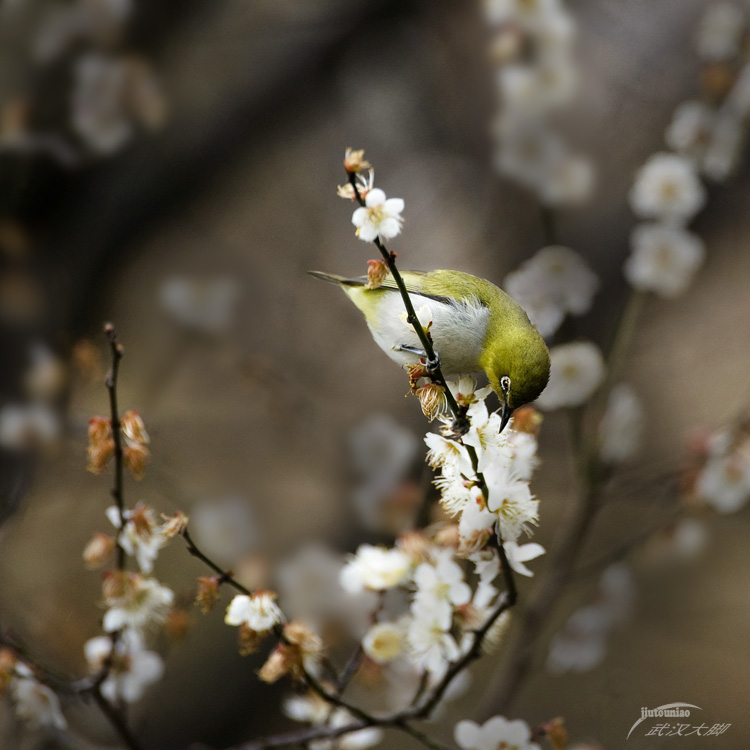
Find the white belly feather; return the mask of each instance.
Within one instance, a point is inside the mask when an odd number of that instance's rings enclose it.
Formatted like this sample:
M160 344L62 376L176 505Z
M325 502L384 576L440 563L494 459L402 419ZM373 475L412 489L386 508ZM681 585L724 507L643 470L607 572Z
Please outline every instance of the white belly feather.
M410 294L416 311L425 304L431 309L433 323L430 329L435 350L438 354L444 374L448 375L469 374L480 370L478 362L481 353L489 318L489 310L475 299L447 304L416 294ZM419 357L412 353L397 350L399 346L406 345L422 349L418 336L402 317L405 310L400 294L386 294L378 306L376 325L368 324L375 341L390 358L402 365L417 364Z

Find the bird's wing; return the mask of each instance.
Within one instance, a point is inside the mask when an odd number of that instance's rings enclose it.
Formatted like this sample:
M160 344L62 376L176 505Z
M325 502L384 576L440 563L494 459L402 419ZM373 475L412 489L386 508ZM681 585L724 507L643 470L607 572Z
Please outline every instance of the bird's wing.
M422 271L402 271L401 275L407 291L442 303L449 304L455 301L450 297L427 292L423 287L423 280L428 274ZM368 276L363 276L351 278L315 271L307 271L310 275L323 280L349 287L365 287L368 283ZM390 291L399 292L398 286L392 276L388 275L384 281L377 287L373 288L372 292Z

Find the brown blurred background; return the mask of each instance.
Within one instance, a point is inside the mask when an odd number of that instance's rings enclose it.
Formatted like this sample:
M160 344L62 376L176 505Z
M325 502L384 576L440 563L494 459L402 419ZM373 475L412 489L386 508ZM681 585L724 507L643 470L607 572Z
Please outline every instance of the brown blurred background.
M2 246L6 301L22 287L20 308L0 323L2 402L16 398L32 342L43 341L66 363L80 340L93 341L103 363L69 375L63 439L52 455L33 461L4 453L0 481L0 621L59 670L83 673L82 643L99 632L99 575L83 569L80 552L94 530L106 530L109 480L85 472L85 433L88 416L107 412L101 322L114 321L126 350L121 379L121 407L139 409L152 435L153 471L126 486L128 501L144 500L167 512L231 494L247 499L259 531L258 552L279 560L308 540L321 539L344 551L376 537L361 528L354 512L346 435L370 415L385 412L420 436L426 426L401 372L376 350L358 314L340 292L305 275L310 268L351 275L362 273L373 251L353 236L350 205L335 196L345 146L366 148L380 187L406 201L404 233L393 245L404 268L460 268L500 283L505 274L543 245L535 199L492 174L488 125L494 105L480 4L453 0L363 2L283 0L191 2L136 5L120 43L150 62L169 108L162 128L137 134L114 153L67 168L44 156L0 150L0 209L25 238ZM748 669L747 513L712 521L710 546L701 560L677 570L636 570L638 602L631 624L614 635L604 664L589 674L551 676L543 669L545 648L508 714L535 724L561 714L575 740L596 740L607 748L744 748L750 736ZM633 220L625 200L635 169L661 145L673 107L695 93L698 70L692 35L706 0L569 0L578 25L584 85L568 133L597 159L600 186L590 204L559 217L560 242L581 252L603 279L594 314L577 323L576 333L606 345L626 292L621 269ZM734 414L748 392L750 175L744 166L728 184L713 191L694 228L707 241L708 263L689 292L675 302L650 301L629 359L628 376L646 403L649 427L640 462L623 476L621 498L604 509L585 554L590 557L646 526L662 479L681 466L685 432L694 425L720 423ZM234 631L222 625L220 612L200 617L184 642L168 648L166 677L131 714L148 748L178 748L196 740L220 747L291 724L274 712L283 688L260 685L254 674L258 661L237 657ZM38 9L27 9L21 26L0 30L0 95L8 101L25 93L36 130L65 130L66 54L51 65L31 65L18 29L32 36ZM541 437L542 466L532 487L543 502L537 540L547 545L571 497L564 419L554 414L546 418ZM726 735L702 739L625 737L641 708L675 701L698 704L714 721L733 724ZM226 280L227 320L201 332L163 305L164 282L179 279ZM487 658L474 670L474 686L439 721L447 737L458 718L484 719L493 714L492 678L503 652ZM189 600L199 565L174 544L158 562L157 575ZM105 747L110 737L93 713L69 706L70 724ZM587 583L572 590L549 625L549 635L587 594ZM411 747L411 740L388 735L384 747ZM9 729L6 742L28 742Z

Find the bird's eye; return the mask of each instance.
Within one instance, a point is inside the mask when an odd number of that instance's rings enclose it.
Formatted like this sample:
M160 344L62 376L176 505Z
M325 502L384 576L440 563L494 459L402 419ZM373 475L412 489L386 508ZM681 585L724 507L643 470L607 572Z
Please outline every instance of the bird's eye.
M511 386L511 379L507 376L502 376L500 379L500 386L504 393L509 393Z

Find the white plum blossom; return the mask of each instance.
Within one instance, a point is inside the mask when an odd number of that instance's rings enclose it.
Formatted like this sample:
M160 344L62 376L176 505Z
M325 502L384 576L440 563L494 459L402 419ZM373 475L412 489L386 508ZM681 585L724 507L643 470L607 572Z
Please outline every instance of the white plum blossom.
M524 563L537 558L546 552L543 546L537 543L530 543L519 546L516 542L512 541L504 542L504 547L509 564L514 571L522 575L529 577L534 576L533 572L526 567Z
M456 725L454 735L456 742L462 750L500 750L541 750L539 745L531 741L531 731L527 723L520 719L511 721L501 716L494 716L481 726L471 720L463 720Z
M644 429L644 409L640 400L632 387L626 384L619 384L613 388L609 396L606 411L600 423L598 432L599 442L599 454L603 461L610 464L617 464L629 461L636 453L642 440Z
M750 498L750 456L748 451L734 451L724 455L710 456L706 464L701 471L695 486L696 493L719 513L728 514L736 512L745 506Z
M561 631L556 634L551 641L547 661L547 669L551 672L560 674L567 671L584 672L592 669L600 664L606 654L606 643L607 625L602 609L594 605L577 609L571 616Z
M405 646L405 633L403 627L395 623L389 622L384 622L373 625L362 640L362 648L365 654L380 665L391 661L403 653Z
M521 480L530 481L536 468L538 467L540 461L537 455L538 444L535 436L530 433L511 430L508 433L508 444L512 451L512 462L514 474Z
M140 632L153 624L163 622L174 601L174 593L153 578L144 578L136 574L130 574L118 595L109 597L105 600L109 608L103 619L103 627L106 632L111 633L127 627Z
M542 249L505 278L504 288L524 310L543 336L550 336L556 331L567 313L580 316L590 309L593 298L599 287L599 280L582 257L569 248L560 246L550 246Z
M699 25L697 40L698 52L701 58L711 61L721 61L731 59L739 53L745 28L745 14L742 8L735 4L727 2L718 2L710 5L707 9Z
M565 153L565 148L559 137L535 118L531 120L513 117L500 119L496 127L496 134L500 140L494 161L495 167L500 174L515 180L520 184L532 190L538 190L544 183L552 168Z
M339 580L341 585L345 590L355 593L367 589L375 591L381 591L397 586L403 582L409 574L411 566L410 558L403 552L397 549L390 549L364 544L359 547L355 555L350 558L341 571Z
M706 192L697 175L694 166L689 159L678 155L663 152L652 155L638 171L629 197L633 213L642 218L656 218L679 222L689 221L703 206L706 199Z
M460 653L458 646L450 633L451 623L451 615L442 608L434 608L412 604L412 619L408 629L408 643L412 660L431 674L434 680L438 680L443 676L450 662L458 658Z
M354 718L347 709L339 708L332 711L331 704L313 692L302 695L295 695L287 697L282 704L282 711L290 718L296 721L309 723L315 726L327 725L333 727L339 727L352 723ZM310 750L357 750L363 750L378 744L382 741L382 730L376 727L372 727L349 733L334 741L326 739L308 742Z
M112 637L104 636L92 638L83 645L86 659L92 672L97 673L102 669L105 663L109 665L107 676L101 685L101 691L105 698L113 702L121 700L130 703L140 700L146 687L160 680L164 671L163 661L157 653L145 650L141 635L131 630L124 630L114 645L114 655L112 655L113 645Z
M522 533L529 533L530 527L538 523L538 511L539 501L534 498L530 490L528 483L517 478L507 470L502 467L489 466L484 474L488 492L487 504L488 510L497 515L500 535L504 541L516 541Z
M158 555L160 550L166 543L167 539L158 523L154 510L139 503L134 510L123 510L125 525L122 529L119 509L115 506L110 506L106 511L107 517L116 529L121 529L117 543L124 549L127 554L135 557L141 572L148 574L153 570L154 562Z
M391 239L400 234L403 219L401 215L404 209L404 201L399 198L387 199L384 191L378 188L369 190L365 198L365 206L357 208L354 212L352 218L352 223L357 227L356 234L361 240L370 242L378 238L385 240Z
M16 715L21 719L27 721L33 726L39 727L44 726L63 730L67 729L67 723L62 713L57 695L48 687L37 680L30 669L24 664L18 663L15 668L15 677L11 680L10 689L14 703Z
M252 630L258 633L266 633L285 620L283 614L275 600L275 595L270 592L257 592L252 595L236 595L232 600L227 608L224 620L226 624L234 626L245 625Z
M495 526L497 522L497 516L486 508L480 488L473 488L478 496L475 500L466 504L462 511L459 523L459 544L458 553L463 556L468 556L484 548L494 533Z
M676 297L687 289L695 273L704 261L705 253L704 245L698 236L684 229L666 224L655 223L637 225L631 235L632 251L625 264L624 271L626 278L634 288L644 291L650 291L668 298Z
M733 173L737 166L744 138L744 132L741 121L734 114L724 113L718 117L704 156L702 166L703 173L710 179L719 182L723 181Z
M551 410L560 408L581 406L591 397L604 380L605 372L605 364L599 348L591 342L576 342L557 346L550 350L551 366L550 379L548 385L537 400L539 408Z
M414 581L417 588L414 600L417 604L425 604L429 607L434 608L445 607L449 613L456 607L466 604L471 598L471 589L464 579L463 569L453 560L450 552L443 552L438 558L434 565L430 563L423 563L417 567L414 573Z
M589 158L575 154L566 153L551 162L545 178L538 187L541 201L550 207L575 206L580 205L589 199L595 184L595 172L593 163Z
M710 140L716 117L716 111L705 102L698 100L690 100L682 103L675 109L672 120L665 133L665 140L668 146L677 152L691 156L702 154Z

